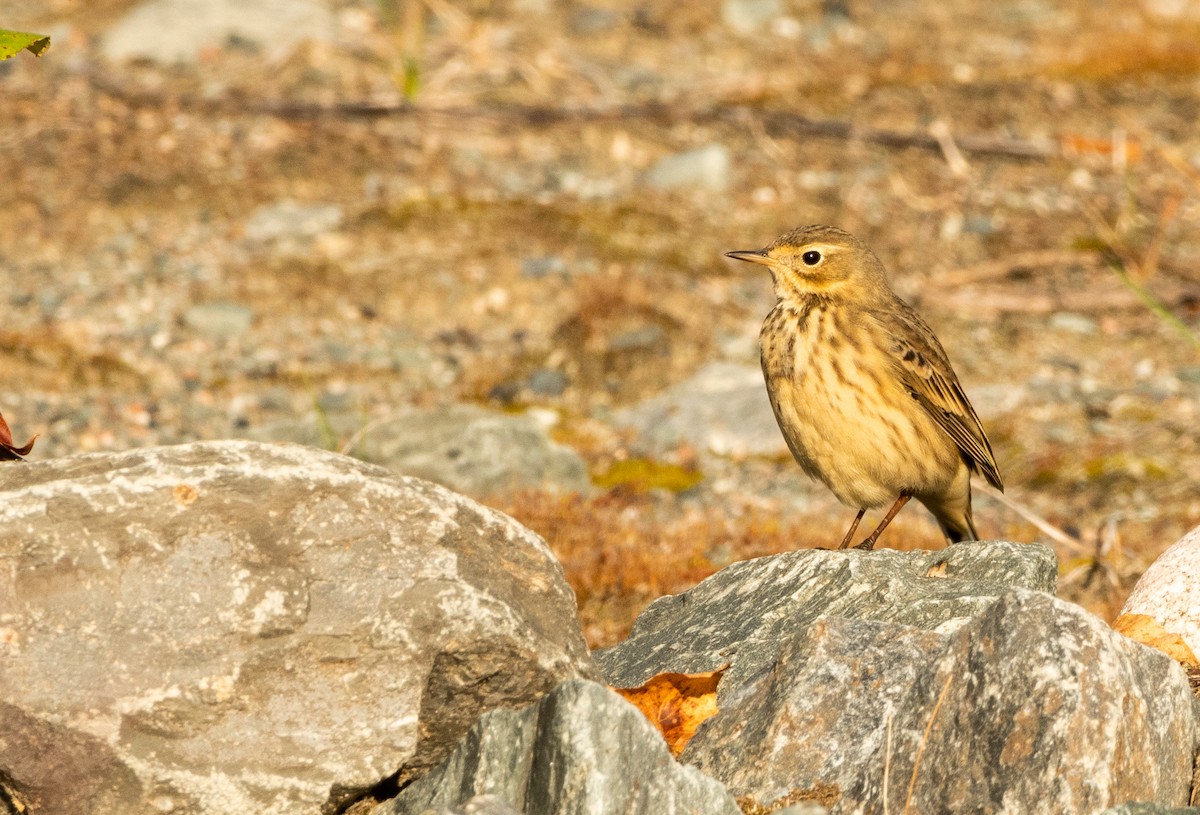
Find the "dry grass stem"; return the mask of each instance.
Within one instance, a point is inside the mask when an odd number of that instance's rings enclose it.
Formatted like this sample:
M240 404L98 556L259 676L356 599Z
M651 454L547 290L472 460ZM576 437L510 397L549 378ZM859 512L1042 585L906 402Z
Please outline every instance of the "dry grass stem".
M1000 491L985 483L977 482L972 487L977 491L999 502L1019 515L1048 537L1066 547L1075 554L1082 554L1088 552L1089 548L1081 541L1053 525L1026 505L1018 501L1008 494Z
M947 693L954 675L950 674L946 679L936 701L918 747L907 793L904 808L901 813L907 815L911 804L923 752L934 721Z
M929 127L929 133L936 141L953 175L961 178L969 175L970 167L954 139L949 126L945 121L939 119L931 123Z

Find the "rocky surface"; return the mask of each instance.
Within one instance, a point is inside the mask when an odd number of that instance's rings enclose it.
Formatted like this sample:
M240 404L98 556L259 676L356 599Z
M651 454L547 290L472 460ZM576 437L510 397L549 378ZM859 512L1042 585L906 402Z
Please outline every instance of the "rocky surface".
M42 434L33 458L252 435L281 424L354 413L354 427L321 446L339 447L361 428L406 412L468 405L557 416L555 438L584 456L592 473L644 453L686 468L696 463L645 427L615 420L720 364L747 368L740 393L698 392L681 439L701 455L698 484L668 496L653 536L666 539L673 520L699 504L732 529L693 559L719 569L733 540L756 525L746 505L803 534L779 536L786 546L836 543L848 517L832 498L802 478L770 423L724 408L752 408L756 333L772 301L768 275L721 253L758 246L802 222L833 222L867 239L941 338L992 439L1011 497L1103 555L1098 566L1078 561L1063 573L1063 594L1112 619L1143 566L1200 520L1200 367L1194 350L1200 209L1190 195L1200 151L1192 9L1180 0L1066 0L1060 3L871 3L729 0L684 8L659 0L567 4L536 0L419 4L365 0L44 0L4 4L4 26L52 34L53 50L40 60L24 55L0 65L6 109L0 172L11 192L0 210L0 369L7 373L0 408L19 435ZM1044 536L1019 513L980 495L975 517L985 537L1033 541ZM938 545L937 527L915 506L892 528L897 548ZM1163 319L1113 271L1114 257L1179 320Z
M930 630L979 613L1012 587L1053 592L1058 564L1052 551L1043 546L997 542L956 545L937 552L853 551L803 550L734 564L685 593L656 600L639 616L628 639L594 654L609 683L622 687L636 687L658 672L708 672L730 664L719 690L724 699L774 663L781 644L822 617L883 621Z
M643 714L612 691L596 683L581 680L565 682L539 702L523 709L495 711L482 717L445 762L401 792L399 796L371 811L371 815L417 815L442 811L488 794L524 813L589 813L593 815L621 815L625 813L654 813L662 815L740 815L741 811L723 786L694 768L679 764L670 755L660 733L650 726Z
M476 795L457 806L443 808L439 810L426 810L437 815L522 815L519 811L510 806L497 796L489 794Z
M913 807L916 811L1047 811L1085 814L1131 800L1179 806L1188 803L1195 752L1200 743L1200 704L1192 697L1184 672L1164 655L1127 640L1081 609L1043 594L1016 589L991 602L987 609L942 630L930 631L881 621L828 617L795 634L782 643L777 660L735 693L689 744L682 757L726 783L735 794L768 806L792 796L818 799L836 813Z
M33 813L310 812L353 797L397 772L410 776L442 759L483 710L527 703L566 678L595 675L561 569L542 540L507 517L429 483L316 449L225 441L82 456L0 467L0 658L0 775Z

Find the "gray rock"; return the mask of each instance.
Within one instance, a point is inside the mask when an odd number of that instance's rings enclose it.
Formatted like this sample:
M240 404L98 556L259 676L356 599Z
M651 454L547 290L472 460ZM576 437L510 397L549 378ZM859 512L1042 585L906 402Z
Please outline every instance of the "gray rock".
M690 378L645 401L615 413L614 420L618 425L633 428L654 455L664 455L684 442L703 452L729 457L762 456L775 457L788 455L786 444L773 414L760 367L715 361L707 365Z
M719 687L719 697L724 699L774 661L781 643L822 616L885 621L931 630L952 620L977 614L1010 586L1053 592L1057 573L1057 558L1047 546L1001 542L965 543L937 551L802 550L733 564L683 594L658 599L639 615L627 640L594 654L610 685L634 688L660 672L700 673L731 664Z
M1130 802L1103 810L1099 815L1200 815L1200 807L1184 806L1177 807L1158 804L1150 802Z
M985 235L992 235L999 229L996 220L989 216L978 215L968 216L965 220L964 229L968 234Z
M302 204L292 201L282 201L264 205L255 210L245 225L244 232L246 239L252 242L291 241L309 239L337 229L341 225L343 218L342 208L334 204Z
M134 8L109 29L102 39L101 51L108 60L147 59L164 63L195 62L201 50L224 47L232 40L268 47L274 50L289 48L304 40L331 40L334 29L334 16L327 5L316 0L147 0Z
M782 14L783 9L780 0L723 0L721 7L722 19L724 23L736 32L743 34L750 34L760 29Z
M607 340L607 347L610 352L619 353L633 351L653 350L664 347L667 340L667 335L662 326L655 324L650 324L619 333Z
M193 305L185 311L182 318L185 325L199 333L217 339L233 339L245 333L253 323L254 313L252 309L244 304L227 302L210 302Z
M529 378L529 388L534 394L549 396L560 396L566 389L570 381L564 372L553 369L541 368L532 372Z
M696 769L678 764L670 754L662 737L636 708L608 689L593 682L579 680L563 682L540 702L519 710L498 710L484 715L444 763L402 791L398 797L375 808L370 815L415 815L452 806L484 792L528 814L555 813L566 815L622 815L626 813L653 813L657 815L741 815L737 804L722 786Z
M500 413L469 405L456 405L440 410L403 410L384 420L367 421L357 414L339 414L326 417L338 440L356 439L348 451L354 457L385 466L398 473L424 478L468 495L480 498L508 494L515 490L548 488L571 492L584 492L591 488L586 463L571 448L553 442L542 425L529 415ZM288 422L248 430L248 435L263 441L288 441L317 446L329 444L316 420Z
M566 678L596 675L575 616L574 596L545 542L507 517L434 485L324 451L241 442L219 442L72 457L0 467L0 751L0 777L23 799L42 799L45 813L311 813L371 786L400 769L410 775L441 760L486 709L528 703Z
M732 162L728 149L722 145L713 143L701 148L665 157L656 163L647 173L646 182L650 187L662 190L673 190L698 188L720 193L730 187Z
M616 27L621 20L620 15L612 10L584 5L573 12L570 19L570 29L573 34L581 36L593 36L607 33Z
M531 416L499 413L468 405L457 405L444 410L410 412L380 424L366 434L363 457L399 472L419 476L468 494L482 497L506 493L516 489L552 487L566 491L586 492L590 485L587 467L582 458L569 448L551 441L545 429Z
M546 256L524 258L521 263L521 272L522 276L533 279L541 279L553 275L564 275L570 272L566 263L560 256Z
M703 725L680 757L723 781L739 799L765 806L794 795L818 799L834 812L1047 812L1088 815L1120 802L1146 799L1170 806L1187 804L1193 757L1200 738L1200 705L1192 698L1184 672L1166 656L1128 640L1079 607L1040 593L1014 589L954 630L928 631L889 622L826 617L785 640L777 658Z
M489 794L475 796L457 806L443 809L439 815L523 815L497 796Z
M1191 531L1161 554L1139 578L1122 609L1121 614L1139 614L1151 617L1167 631L1182 638L1195 655L1200 656L1200 526Z

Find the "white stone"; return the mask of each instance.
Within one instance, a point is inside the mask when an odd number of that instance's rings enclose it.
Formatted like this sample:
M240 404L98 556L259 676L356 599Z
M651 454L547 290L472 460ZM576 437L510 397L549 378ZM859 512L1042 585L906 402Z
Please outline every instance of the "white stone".
M1167 631L1180 637L1196 655L1200 657L1200 527L1199 525L1161 554L1139 579L1120 614L1141 614L1151 617Z
M713 143L698 149L662 158L647 174L647 183L652 187L666 190L692 188L701 188L717 192L727 189L731 180L731 157L728 149L722 145Z
M233 38L258 45L272 51L289 48L302 40L330 40L335 29L335 19L330 9L316 0L148 0L130 11L109 30L102 40L102 53L109 60L147 59L163 63L194 63L202 50L223 47Z

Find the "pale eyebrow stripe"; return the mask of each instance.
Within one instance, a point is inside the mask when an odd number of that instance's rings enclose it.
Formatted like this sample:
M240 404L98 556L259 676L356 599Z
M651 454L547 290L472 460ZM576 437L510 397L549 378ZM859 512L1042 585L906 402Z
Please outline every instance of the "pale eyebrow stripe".
M830 244L818 243L804 244L800 249L804 251L814 250L822 252L822 254L827 255L833 254L842 251L844 247Z

